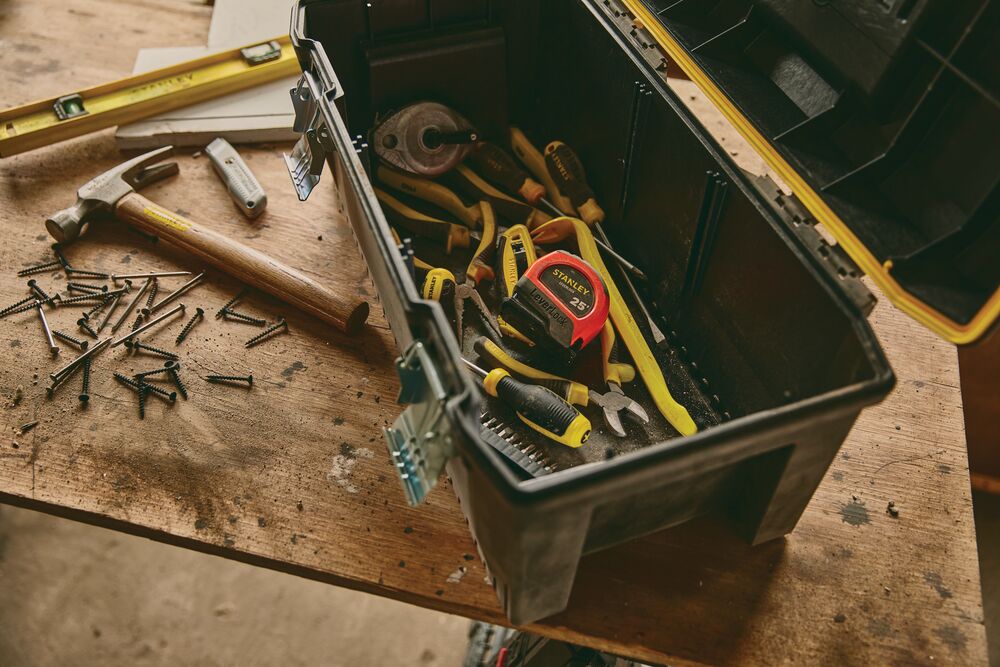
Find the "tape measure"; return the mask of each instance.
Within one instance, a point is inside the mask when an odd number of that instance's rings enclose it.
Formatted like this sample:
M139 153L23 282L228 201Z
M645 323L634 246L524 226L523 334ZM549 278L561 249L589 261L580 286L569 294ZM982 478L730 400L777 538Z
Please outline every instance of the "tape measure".
M5 157L112 126L125 124L178 108L299 73L299 65L289 35L229 50L78 91L70 94L0 111L0 157Z
M606 289L598 273L583 259L564 251L555 251L534 262L517 281L512 295L503 301L500 309L502 317L539 347L557 354L563 362L572 363L577 353L598 336L608 318L610 301Z

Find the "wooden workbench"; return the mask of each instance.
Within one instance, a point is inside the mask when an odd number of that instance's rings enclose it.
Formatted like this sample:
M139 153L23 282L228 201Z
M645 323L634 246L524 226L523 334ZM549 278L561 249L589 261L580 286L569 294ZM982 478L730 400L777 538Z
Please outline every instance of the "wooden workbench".
M120 348L96 362L89 409L80 409L73 386L46 401L45 377L57 365L49 358L36 317L30 313L0 320L0 500L468 617L501 622L499 607L449 484L443 483L420 509L407 508L379 432L397 415L393 343L376 305L368 335L350 340L268 298L253 296L245 308L269 317L287 313L292 333L247 352L241 343L254 331L210 316L238 287L219 272L210 271L208 283L183 300L210 313L180 350L192 400L171 407L151 399L146 420L137 419L135 397L112 379L111 371L152 367L156 361L127 357ZM899 377L891 398L863 414L793 535L751 550L712 521L702 521L585 557L569 610L529 630L660 663L982 664L986 651L955 350L882 302L871 318ZM0 106L6 107L128 74L138 47L204 44L210 9L196 2L83 0L8 0L0 17ZM180 156L181 175L146 191L151 198L301 269L321 281L374 296L348 226L339 214L329 175L305 205L296 202L279 154L288 147L264 147L243 153L269 193L268 213L251 225L234 208L204 157ZM44 216L73 202L77 186L123 159L108 131L0 162L0 303L12 303L25 295L16 270L50 256ZM203 267L135 235L113 221L103 221L67 253L75 265L112 271ZM210 385L199 378L211 372L254 373L253 390ZM78 311L63 308L50 316L56 326L71 330ZM150 341L172 347L179 323ZM37 419L41 424L23 437L13 435L17 425ZM63 283L53 275L41 274L43 288ZM890 500L900 509L896 519L885 511Z

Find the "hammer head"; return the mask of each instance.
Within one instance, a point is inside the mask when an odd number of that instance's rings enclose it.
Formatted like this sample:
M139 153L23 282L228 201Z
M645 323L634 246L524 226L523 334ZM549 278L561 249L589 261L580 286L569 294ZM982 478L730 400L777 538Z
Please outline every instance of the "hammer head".
M101 174L85 184L78 190L76 204L52 215L46 221L46 227L51 236L59 243L72 241L85 231L93 215L100 211L113 211L115 204L124 196L153 182L178 173L178 163L154 164L173 154L173 146L166 146L136 157Z

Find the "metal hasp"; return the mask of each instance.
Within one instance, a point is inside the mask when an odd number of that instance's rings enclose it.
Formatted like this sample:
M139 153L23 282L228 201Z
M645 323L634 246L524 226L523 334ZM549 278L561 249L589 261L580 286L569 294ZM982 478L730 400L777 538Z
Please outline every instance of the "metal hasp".
M284 153L284 159L294 187L301 202L306 200L320 179L327 154L336 150L328 129L324 123L313 93L313 86L308 73L303 73L296 86L290 93L295 113L294 130L303 134L293 148L291 155Z
M416 340L395 363L401 386L398 402L408 406L389 429L384 427L383 431L392 461L401 480L408 503L412 506L420 504L436 484L445 465L452 455L454 446L450 425L445 415L445 403L448 395L422 342Z

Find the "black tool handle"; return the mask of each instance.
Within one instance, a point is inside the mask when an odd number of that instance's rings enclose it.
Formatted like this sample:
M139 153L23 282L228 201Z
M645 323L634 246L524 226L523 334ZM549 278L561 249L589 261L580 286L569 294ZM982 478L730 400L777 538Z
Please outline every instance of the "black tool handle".
M582 163L576 153L567 145L561 142L552 142L545 148L545 159L548 170L560 191L569 198L573 205L577 207L596 197L587 182L585 173Z

